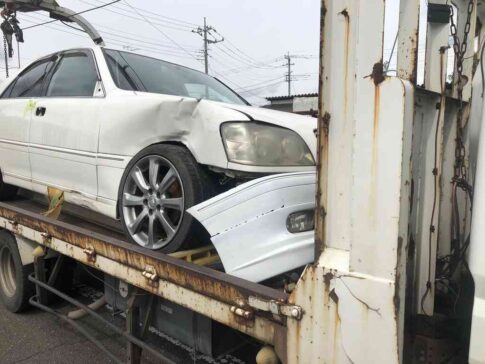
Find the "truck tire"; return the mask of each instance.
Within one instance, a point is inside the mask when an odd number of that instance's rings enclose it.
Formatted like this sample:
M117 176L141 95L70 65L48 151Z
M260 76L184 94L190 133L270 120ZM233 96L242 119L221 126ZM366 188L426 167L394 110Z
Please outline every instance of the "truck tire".
M158 250L168 253L191 248L196 244L201 242L202 230L198 222L185 210L211 197L213 193L213 185L205 170L199 165L188 150L182 146L161 144L151 146L138 153L128 165L121 181L118 198L119 214L126 235L131 242L152 250Z
M18 189L18 187L6 184L3 181L2 175L0 170L0 201L4 201L11 200L16 196Z
M34 294L34 285L28 279L29 274L33 273L33 264L23 266L17 244L13 235L4 230L0 230L0 300L3 304L10 312L17 313L25 310L29 305L28 301Z

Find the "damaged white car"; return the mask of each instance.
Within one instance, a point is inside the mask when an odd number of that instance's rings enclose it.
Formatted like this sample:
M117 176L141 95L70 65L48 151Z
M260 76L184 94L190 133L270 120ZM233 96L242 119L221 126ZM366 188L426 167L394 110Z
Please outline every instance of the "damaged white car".
M14 197L18 187L46 194L49 186L65 191L66 201L120 220L130 240L144 247L171 252L186 248L197 239L197 221L185 211L189 208L253 179L278 173L314 171L316 155L315 119L253 107L220 81L198 71L145 56L98 47L69 50L53 54L34 62L10 82L2 83L0 106L0 200Z

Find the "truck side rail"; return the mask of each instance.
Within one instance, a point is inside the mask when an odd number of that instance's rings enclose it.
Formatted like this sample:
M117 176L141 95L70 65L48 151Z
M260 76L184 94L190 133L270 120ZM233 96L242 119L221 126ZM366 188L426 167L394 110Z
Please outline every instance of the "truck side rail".
M22 237L54 250L79 262L97 269L142 289L199 313L275 347L281 349L286 345L286 320L299 320L303 314L301 308L288 303L289 297L286 293L264 286L237 278L205 267L199 266L153 251L147 250L118 239L92 231L88 228L80 228L74 224L47 218L38 213L7 203L0 202L0 227Z

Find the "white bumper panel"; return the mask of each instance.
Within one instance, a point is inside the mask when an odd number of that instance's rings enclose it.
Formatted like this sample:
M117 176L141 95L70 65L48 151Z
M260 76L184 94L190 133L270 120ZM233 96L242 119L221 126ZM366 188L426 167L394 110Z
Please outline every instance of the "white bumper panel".
M255 282L259 282L284 272L306 265L314 260L314 231L292 234L286 229L286 221L289 214L299 211L315 209L316 172L303 172L269 176L248 182L191 208L187 211L206 228L225 268L226 273Z

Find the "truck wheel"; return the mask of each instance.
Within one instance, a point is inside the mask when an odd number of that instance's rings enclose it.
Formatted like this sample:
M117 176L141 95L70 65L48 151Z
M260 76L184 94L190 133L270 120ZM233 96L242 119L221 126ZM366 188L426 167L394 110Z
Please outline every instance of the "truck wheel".
M8 310L14 313L20 312L26 309L29 305L28 301L34 294L34 285L28 279L29 274L33 273L33 264L23 266L20 256L15 238L11 234L6 231L0 231L0 300Z
M13 199L16 195L18 190L18 187L10 185L4 183L2 178L1 171L0 174L0 201L4 201Z
M213 187L205 171L197 163L188 150L180 146L170 145L153 145L138 153L128 165L122 179L119 191L118 202L120 216L123 227L130 241L148 249L161 251L168 253L192 247L194 242L200 240L199 227L197 221L186 213L187 209L207 199L212 195Z

